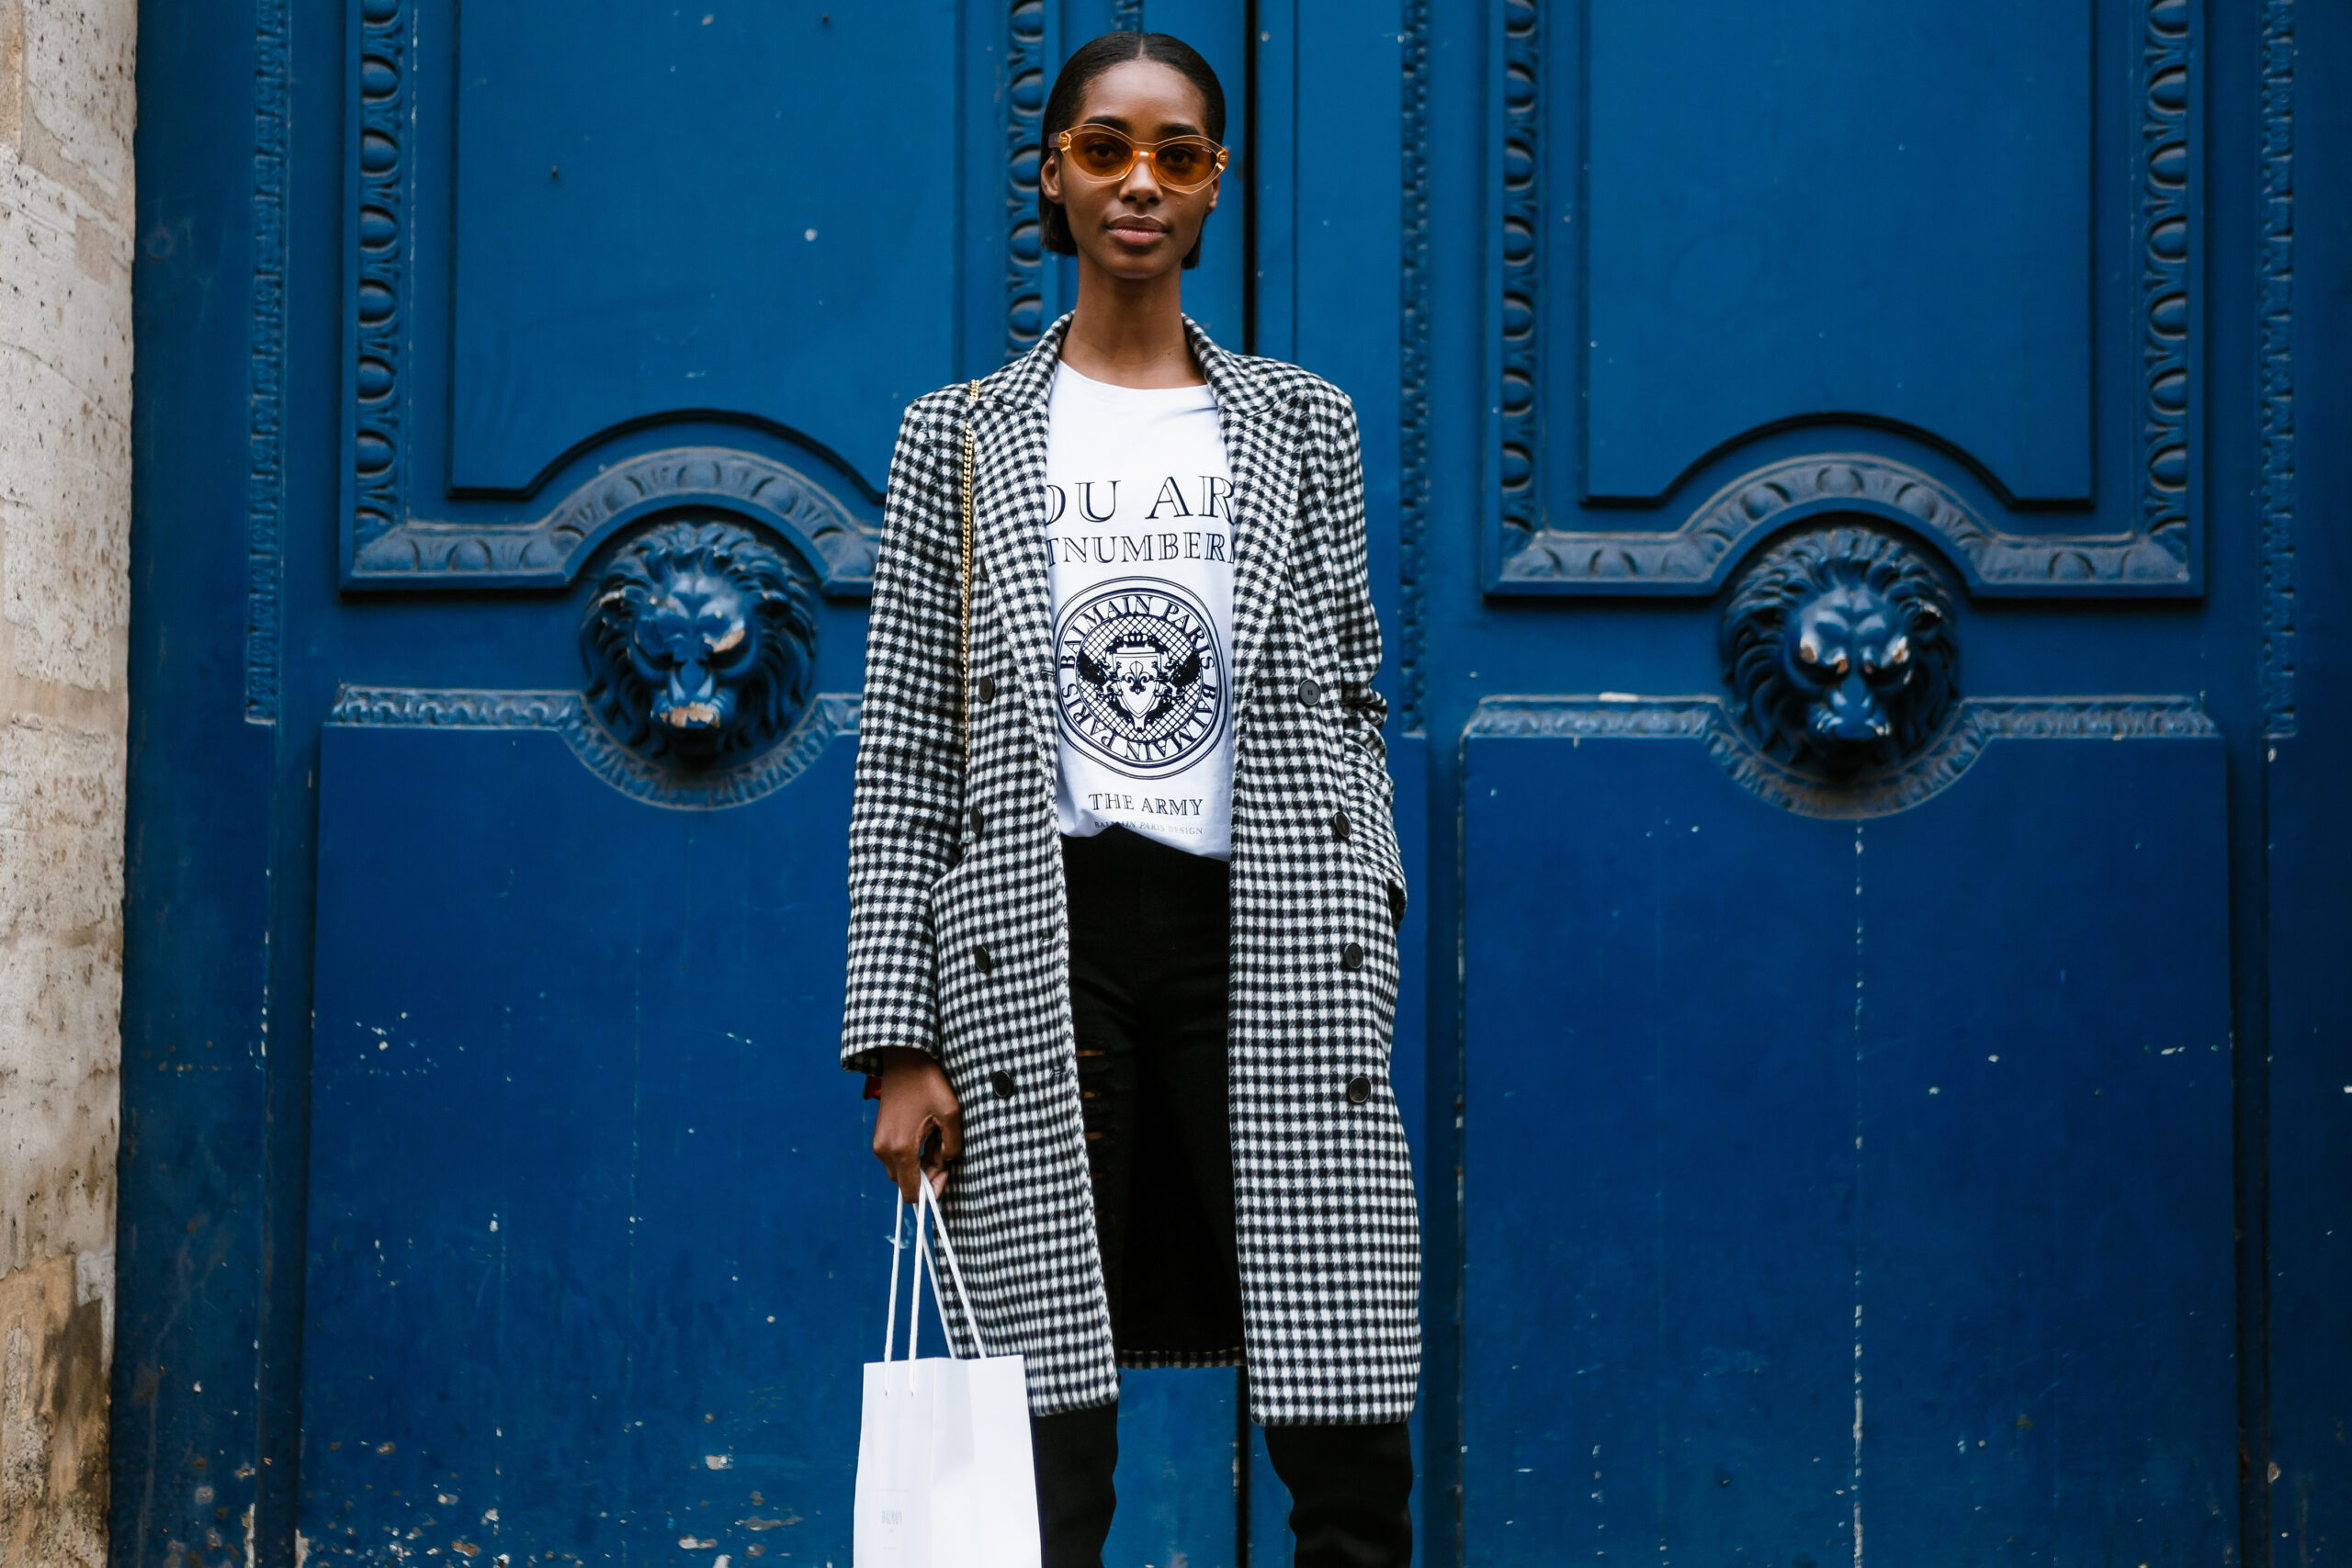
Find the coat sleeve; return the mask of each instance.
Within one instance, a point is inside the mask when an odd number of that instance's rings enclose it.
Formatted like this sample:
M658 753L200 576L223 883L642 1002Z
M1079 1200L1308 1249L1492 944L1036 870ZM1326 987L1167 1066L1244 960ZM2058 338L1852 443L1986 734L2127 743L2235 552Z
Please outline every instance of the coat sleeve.
M960 454L954 424L918 401L905 415L892 461L872 596L848 848L850 917L842 1063L852 1071L878 1071L880 1049L903 1046L938 1056L935 953L929 893L947 864L962 789L958 655L961 605L957 570Z
M1367 529L1359 429L1351 401L1335 392L1337 409L1326 455L1321 492L1333 552L1339 694L1342 722L1348 737L1377 770L1385 769L1385 744L1381 733L1387 714L1386 700L1372 684L1382 660L1381 634L1370 591Z

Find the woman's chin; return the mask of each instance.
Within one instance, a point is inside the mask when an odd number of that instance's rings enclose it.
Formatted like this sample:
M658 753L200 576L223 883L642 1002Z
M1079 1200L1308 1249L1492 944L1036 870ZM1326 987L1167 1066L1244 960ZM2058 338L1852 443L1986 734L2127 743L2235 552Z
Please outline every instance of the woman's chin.
M1176 265L1178 258L1164 239L1148 247L1136 247L1115 242L1105 252L1095 258L1099 266L1106 273L1124 281L1143 281L1163 276Z

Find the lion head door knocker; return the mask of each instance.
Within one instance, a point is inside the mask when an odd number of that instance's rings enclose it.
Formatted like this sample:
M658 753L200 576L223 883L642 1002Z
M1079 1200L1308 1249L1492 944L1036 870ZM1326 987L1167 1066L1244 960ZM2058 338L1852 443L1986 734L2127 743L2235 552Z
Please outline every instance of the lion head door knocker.
M581 629L580 645L588 677L586 705L614 738L644 758L690 769L729 765L758 756L785 736L809 704L814 677L813 583L803 567L749 528L730 523L690 521L662 525L627 544L611 562Z
M1919 753L1944 726L1959 697L1951 604L1936 571L1920 553L1894 536L1849 525L1798 534L1768 549L1741 581L1724 613L1720 645L1736 716L1761 751L1783 763L1842 779L1898 765Z

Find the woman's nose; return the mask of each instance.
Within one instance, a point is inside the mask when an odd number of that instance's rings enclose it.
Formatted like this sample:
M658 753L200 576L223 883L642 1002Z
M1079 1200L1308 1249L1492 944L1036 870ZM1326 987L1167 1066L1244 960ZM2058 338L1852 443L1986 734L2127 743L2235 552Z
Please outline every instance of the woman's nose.
M1159 198L1162 189L1157 182L1156 170L1149 153L1139 152L1120 190L1121 197Z

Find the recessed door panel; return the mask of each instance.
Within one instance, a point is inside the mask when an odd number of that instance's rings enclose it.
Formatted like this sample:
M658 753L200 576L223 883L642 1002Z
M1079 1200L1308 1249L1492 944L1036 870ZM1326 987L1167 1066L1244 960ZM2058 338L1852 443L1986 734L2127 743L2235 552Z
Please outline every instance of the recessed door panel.
M1585 198L1586 495L1655 500L1715 448L1785 421L1842 416L1918 431L1966 456L2008 494L2042 504L2091 499L2091 224L2093 96L2091 0L1936 7L1818 3L1679 6L1592 0L1584 47ZM1546 288L1577 289L1574 181L1552 181ZM1573 115L1576 101L1564 91L1551 107ZM1562 33L1566 7L1544 8Z
M1784 818L1743 794L1690 744L1473 737L1464 747L1465 1040L1464 1090L1464 1530L1472 1562L1517 1564L1606 1550L1657 1555L1661 1524L1709 1508L1713 1528L1671 1527L1672 1554L1723 1558L1732 1541L1836 1562L1849 1449L1856 1062L1850 1045L1850 952L1824 951L1823 926L1849 913L1852 857L1813 848L1821 826Z
M846 907L840 864L854 750L848 733L814 748L800 776L758 801L724 811L664 809L631 797L586 767L563 735L478 704L475 728L386 723L356 709L324 731L300 1525L313 1554L373 1562L425 1551L516 1562L775 1556L846 1562L860 1363L879 1353L891 1214L888 1184L868 1179L865 1116L835 1062Z
M2124 705L2060 738L1993 739L1946 790L1904 811L1856 819L1804 816L1741 785L1736 750L1639 704L1490 704L1465 738L1465 1535L1477 1562L1641 1551L1724 1561L1847 1560L1860 1537L1894 1558L2224 1551L2233 1483L2229 1055L2219 740L2193 722L2159 737Z
M2025 1548L2064 1561L2093 1540L2221 1558L2234 1545L2235 1454L2230 1038L2221 739L2002 740L1952 791L1919 809L1867 824L1860 838L1862 1122L1859 1179L1865 1434L1861 1496L1889 1503L1870 1519L1869 1546L1897 1560Z
M874 532L900 411L910 398L995 362L1008 342L1036 330L1034 286L1006 298L1023 170L992 152L1020 129L1007 50L1043 39L1040 15L1006 16L965 0L931 0L912 13L798 4L669 12L626 6L459 7L447 0L355 0L348 28L343 344L343 576L354 587L562 586L611 534L650 508L719 497L845 539ZM870 572L870 548L823 552L827 589L856 594Z
M1490 505L1486 589L1510 593L1667 593L1711 591L1747 539L1794 522L1816 503L1856 504L1943 540L1979 592L2061 596L2194 593L2203 581L2199 485L2202 58L2194 0L2087 0L1987 6L1649 5L1631 0L1492 0L1487 17L1485 263L1495 290L1482 323Z
M450 482L460 490L521 491L574 448L632 422L699 409L800 432L878 489L905 400L956 378L962 229L959 170L986 152L960 137L959 4L947 0L884 8L802 0L744 6L656 7L605 2L464 7L458 14Z

